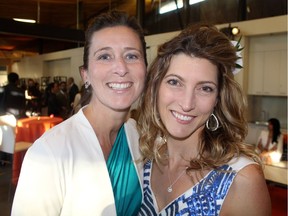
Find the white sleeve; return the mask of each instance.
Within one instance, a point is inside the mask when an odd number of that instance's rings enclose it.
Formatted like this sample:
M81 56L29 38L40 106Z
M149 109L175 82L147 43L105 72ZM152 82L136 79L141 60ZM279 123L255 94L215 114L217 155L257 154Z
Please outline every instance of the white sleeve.
M37 143L37 140L30 148L27 152L23 162L19 179L13 202L11 216L24 216L39 215L44 216L53 215L53 216L61 214L62 200L63 200L61 195L63 191L61 189L61 177L57 169L56 163L51 152L43 143Z

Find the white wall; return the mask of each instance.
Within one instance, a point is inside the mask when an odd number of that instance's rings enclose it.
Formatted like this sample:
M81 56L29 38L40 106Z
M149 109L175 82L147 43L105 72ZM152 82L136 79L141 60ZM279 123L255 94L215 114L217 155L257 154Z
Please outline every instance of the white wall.
M17 72L21 78L29 78L38 79L43 76L65 76L70 77L70 76L74 77L76 83L79 87L83 84L79 72L79 66L82 65L83 53L83 47L79 48L50 53L31 57L27 57L23 58L20 62L15 63L12 67L12 71Z
M249 41L249 37L259 35L265 35L270 34L287 32L287 15L282 15L284 16L279 16L268 18L247 21L231 23L231 26L237 26L240 30L240 35L242 36L241 44L244 48L242 55L244 66L243 70L235 76L236 81L238 81L243 88L244 92L248 93L247 92L248 86L248 63ZM157 45L163 43L179 33L179 31L175 31L177 32L172 32L148 36L144 39L146 39L147 46L148 46L150 50L150 55L148 61L149 63L153 59L157 52ZM220 29L224 27L228 27L229 24L222 24L216 27Z

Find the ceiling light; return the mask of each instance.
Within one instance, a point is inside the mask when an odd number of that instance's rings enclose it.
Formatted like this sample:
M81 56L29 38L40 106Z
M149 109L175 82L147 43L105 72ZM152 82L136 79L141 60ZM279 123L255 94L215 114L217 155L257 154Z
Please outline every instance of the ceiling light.
M195 4L201 2L206 0L189 0L189 5Z
M31 23L36 23L36 20L28 19L17 18L13 18L14 21L22 22Z
M177 9L175 1L174 0L167 3L163 3L161 6L161 0L160 2L160 6L159 13L162 14L172 11ZM183 7L183 0L177 0L177 3L178 9Z
M240 32L239 28L237 27L233 27L231 31L232 34L235 35L239 34Z
M240 33L240 29L237 27L231 27L231 24L228 25L230 26L222 28L219 30L231 39L235 39L233 38L238 35Z
M160 2L159 13L162 14L172 11L177 9L176 5L175 0L171 0L169 1L161 4L161 0ZM191 5L201 2L206 0L189 0L189 5ZM177 3L178 9L183 8L183 0L177 0Z

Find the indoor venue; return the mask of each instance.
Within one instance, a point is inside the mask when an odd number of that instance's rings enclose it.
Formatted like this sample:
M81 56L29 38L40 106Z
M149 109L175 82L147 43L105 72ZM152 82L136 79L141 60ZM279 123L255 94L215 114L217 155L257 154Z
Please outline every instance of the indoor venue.
M281 135L281 147L267 157L262 155L265 179L270 193L272 205L272 216L287 216L287 187L288 183L287 142L287 98L288 94L287 81L287 19L287 0L130 0L0 0L0 130L0 216L9 216L23 161L27 151L37 139L50 129L68 119L76 113L76 100L85 85L80 75L83 68L83 49L85 41L85 31L92 18L104 12L115 10L120 10L136 17L143 29L145 36L148 68L156 57L158 46L174 37L184 28L194 23L206 23L213 24L232 41L239 43L242 48L241 55L242 70L234 77L240 85L247 98L248 106L247 113L248 133L244 143L256 149L263 131L268 131L271 119L279 120ZM9 75L17 81L18 93L23 95L14 100L20 105L19 109L3 109L8 105L2 100L6 86L10 84ZM55 104L51 104L50 91L57 96ZM59 109L55 109L56 103Z

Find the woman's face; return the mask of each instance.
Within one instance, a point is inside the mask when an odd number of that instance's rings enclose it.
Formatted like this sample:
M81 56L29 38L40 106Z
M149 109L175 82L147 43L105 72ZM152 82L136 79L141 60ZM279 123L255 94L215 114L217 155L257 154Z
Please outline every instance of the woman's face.
M203 129L206 122L213 110L217 102L218 88L217 67L205 59L188 56L184 54L179 54L174 56L171 60L170 66L160 85L158 96L158 109L162 121L170 135L176 139L186 139L199 128Z
M139 96L143 89L146 70L143 51L140 39L136 33L128 27L122 26L117 26L115 27L108 27L98 31L93 34L89 53L88 70L85 70L83 79L91 84L93 89L93 94L91 102L118 111L128 110L132 104Z

